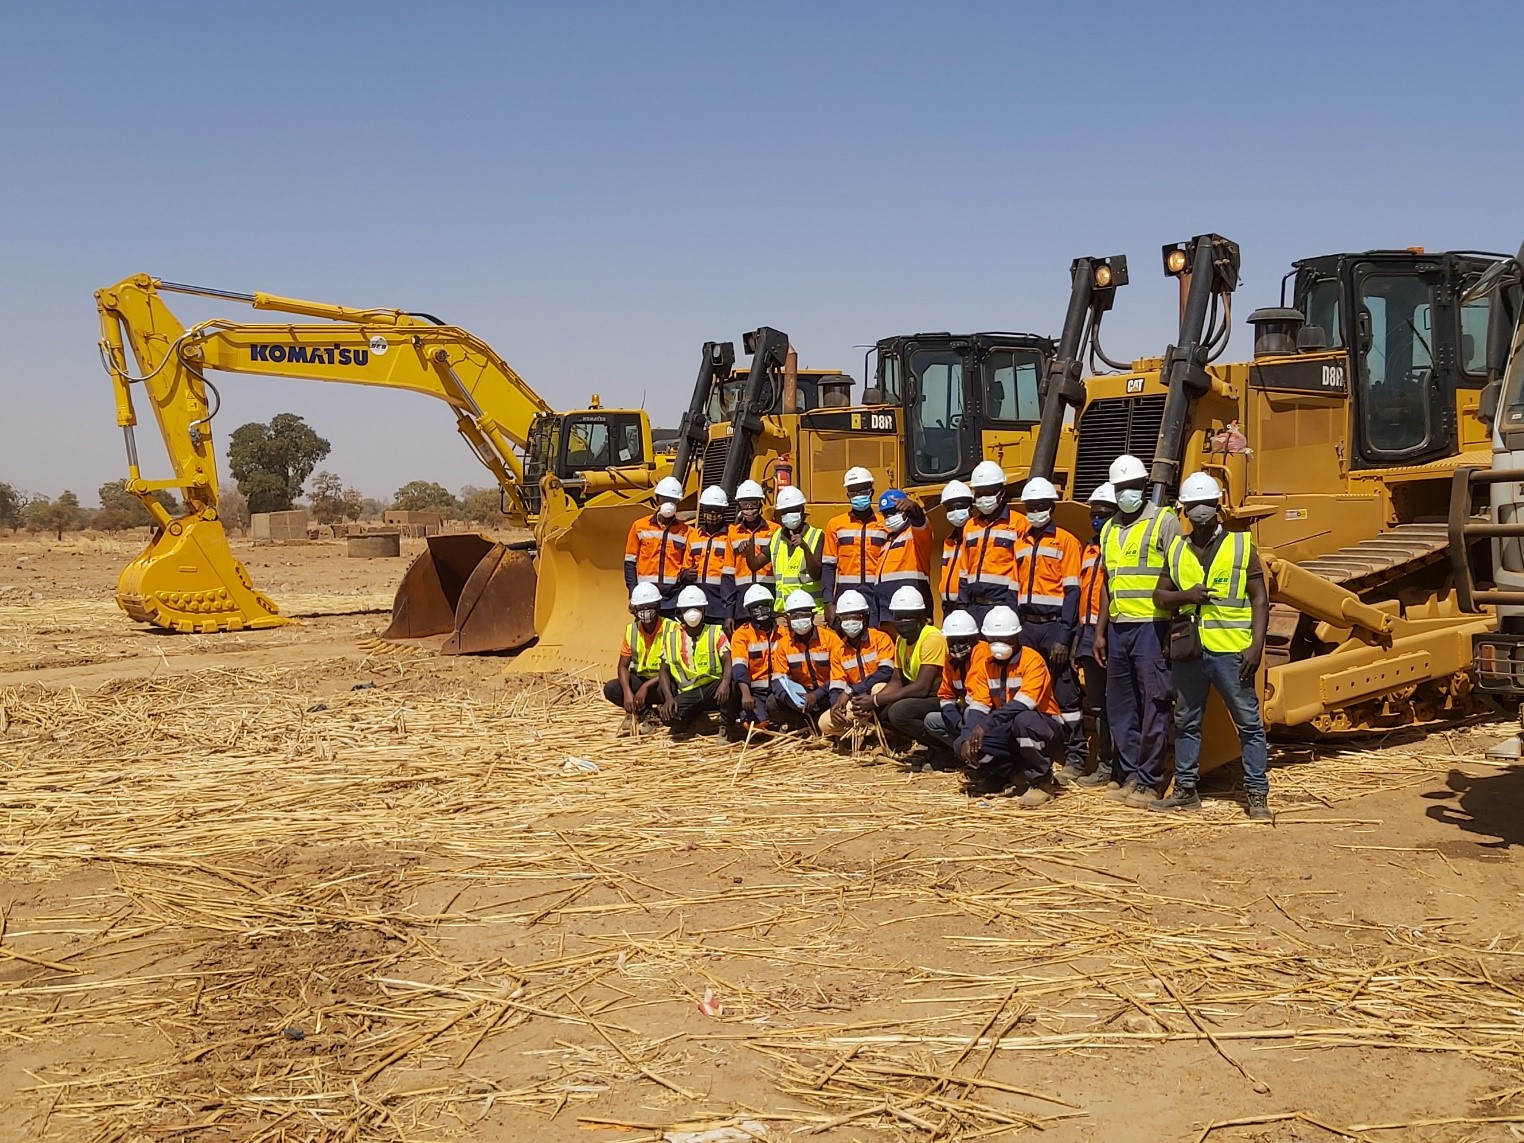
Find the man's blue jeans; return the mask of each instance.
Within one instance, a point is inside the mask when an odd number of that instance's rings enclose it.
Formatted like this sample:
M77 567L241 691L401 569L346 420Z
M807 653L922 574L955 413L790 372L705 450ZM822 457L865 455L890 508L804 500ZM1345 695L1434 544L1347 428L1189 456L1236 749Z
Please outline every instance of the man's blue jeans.
M1172 672L1176 699L1175 785L1195 785L1198 779L1202 721L1210 689L1216 688L1235 724L1240 740L1245 790L1268 793L1267 764L1267 743L1259 700L1252 677L1244 683L1239 680L1241 655L1237 653L1216 653L1208 651L1198 660L1174 663Z

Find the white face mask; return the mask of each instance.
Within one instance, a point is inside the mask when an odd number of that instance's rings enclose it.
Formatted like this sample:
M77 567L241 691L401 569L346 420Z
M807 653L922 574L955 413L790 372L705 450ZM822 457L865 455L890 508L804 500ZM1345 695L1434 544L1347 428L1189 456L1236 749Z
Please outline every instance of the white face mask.
M1014 649L1013 645L1003 642L991 642L989 645L989 652L992 658L1002 662L1010 660L1014 654Z
M796 530L802 525L804 517L802 512L787 512L780 515L779 520L780 524L784 527L791 530Z
M975 497L974 506L980 513L987 515L991 514L997 510L1000 502L999 494Z
M812 629L814 625L813 616L802 616L789 619L790 628L795 634L803 636L808 634Z
M1131 514L1140 510L1143 506L1144 498L1142 491L1130 489L1117 492L1118 508L1121 513Z
M676 514L677 510L677 506L675 502L667 501L662 501L658 508L658 515L664 519L672 519Z
M841 628L843 635L849 638L855 638L861 635L865 627L864 621L860 619L846 618L841 619Z
M906 518L903 514L897 513L885 517L885 525L890 532L896 533L904 529L907 523Z
M686 609L682 614L682 617L685 624L691 627L695 627L701 624L704 618L704 610L696 608Z
M970 510L965 508L963 509L952 509L946 513L949 524L955 527L962 527L968 521L970 514Z
M1194 504L1186 507L1185 512L1186 517L1195 528L1209 528L1217 521L1218 510L1215 504Z
M1052 515L1051 511L1041 511L1028 513L1028 518L1031 525L1040 528L1044 527L1051 521Z

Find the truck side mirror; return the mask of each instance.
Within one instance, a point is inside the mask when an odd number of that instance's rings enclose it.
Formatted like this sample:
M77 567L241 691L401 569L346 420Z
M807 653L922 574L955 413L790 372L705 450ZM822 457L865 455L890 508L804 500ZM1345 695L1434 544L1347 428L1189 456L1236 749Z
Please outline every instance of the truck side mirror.
M1479 420L1490 429L1495 423L1501 395L1502 387L1502 380L1494 380L1486 384L1479 394L1476 415Z

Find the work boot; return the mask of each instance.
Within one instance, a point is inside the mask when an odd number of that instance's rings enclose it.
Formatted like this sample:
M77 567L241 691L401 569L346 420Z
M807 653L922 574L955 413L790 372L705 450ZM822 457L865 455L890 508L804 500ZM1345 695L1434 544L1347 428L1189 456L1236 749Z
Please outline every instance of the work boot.
M1138 790L1138 784L1136 779L1129 778L1122 784L1106 791L1105 796L1110 799L1120 801L1125 801Z
M1168 797L1153 800L1147 806L1148 810L1161 812L1173 810L1199 811L1202 805L1196 785L1176 783L1172 791Z
M1268 791L1247 791L1246 796L1246 812L1250 820L1262 822L1273 822L1273 817L1268 805Z
M1152 788L1138 786L1123 799L1125 805L1134 808L1148 808L1156 799L1156 791Z
M1052 778L1047 778L1031 784L1026 791L1016 799L1016 804L1023 809L1034 809L1044 805L1053 800L1061 792L1058 783Z
M1075 784L1078 788L1092 789L1114 785L1112 781L1112 771L1109 765L1103 764L1090 774L1084 775L1076 779Z
M1060 786L1067 787L1075 785L1080 782L1084 775L1083 765L1077 765L1066 763L1054 776L1055 780Z

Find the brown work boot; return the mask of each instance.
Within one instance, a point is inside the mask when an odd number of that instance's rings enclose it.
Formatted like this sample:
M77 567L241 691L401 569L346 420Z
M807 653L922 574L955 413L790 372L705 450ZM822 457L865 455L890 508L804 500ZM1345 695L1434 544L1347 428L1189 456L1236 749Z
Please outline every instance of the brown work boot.
M1108 788L1105 794L1108 799L1124 802L1134 794L1138 792L1138 784L1136 780L1129 778L1122 784L1113 788Z
M1148 808L1156 799L1156 791L1152 788L1140 787L1135 788L1123 800L1125 805L1134 808Z
M1250 820L1260 822L1273 822L1273 817L1268 805L1268 793L1264 791L1247 791L1246 796L1246 812Z
M1016 804L1023 809L1035 809L1048 803L1060 794L1060 787L1054 779L1049 778L1031 784L1026 791L1016 799Z
M1084 776L1084 767L1066 764L1054 774L1054 780L1061 786L1065 787L1076 785Z

